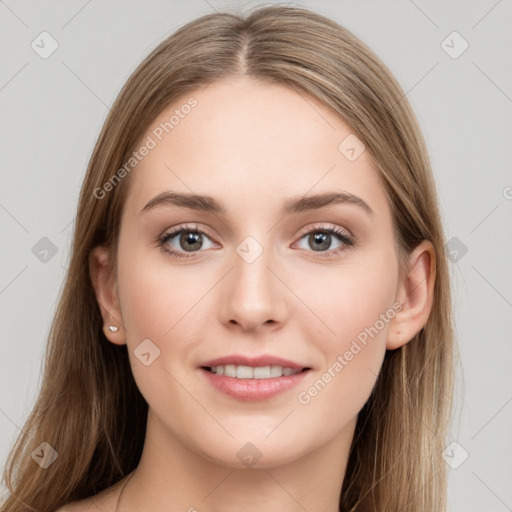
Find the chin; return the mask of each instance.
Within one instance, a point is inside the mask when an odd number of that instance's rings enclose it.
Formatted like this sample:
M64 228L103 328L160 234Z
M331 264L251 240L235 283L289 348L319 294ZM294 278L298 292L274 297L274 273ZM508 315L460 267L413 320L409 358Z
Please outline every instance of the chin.
M235 469L270 469L286 465L300 458L316 448L315 443L307 444L303 443L304 436L290 436L283 432L279 436L275 431L268 439L264 438L270 432L266 428L264 434L251 436L246 433L238 436L233 432L235 439L230 439L227 443L226 439L220 440L217 445L213 439L208 446L198 446L196 451L199 455L215 464Z

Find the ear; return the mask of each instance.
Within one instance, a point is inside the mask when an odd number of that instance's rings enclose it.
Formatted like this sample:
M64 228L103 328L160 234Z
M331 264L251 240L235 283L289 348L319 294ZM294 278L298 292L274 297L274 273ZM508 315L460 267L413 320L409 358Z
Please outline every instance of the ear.
M386 346L387 350L393 350L404 345L414 337L426 324L431 312L435 280L435 253L432 243L424 239L410 254L408 271L406 275L397 287L397 300L403 306L390 323Z
M97 246L90 251L89 256L89 267L90 275L96 297L103 319L103 331L108 340L115 344L122 345L126 343L126 338L123 326L116 281L108 262L109 250L103 246ZM118 328L116 332L109 330L110 325Z

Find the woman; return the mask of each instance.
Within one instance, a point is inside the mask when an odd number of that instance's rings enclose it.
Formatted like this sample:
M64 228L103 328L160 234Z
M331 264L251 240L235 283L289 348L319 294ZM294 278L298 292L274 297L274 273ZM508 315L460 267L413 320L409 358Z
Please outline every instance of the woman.
M207 15L184 26L155 49L131 76L110 111L91 159L80 195L69 272L49 337L45 374L40 396L10 457L5 479L11 492L1 510L77 511L200 510L442 511L446 504L445 468L441 456L450 419L453 369L453 331L448 269L434 180L422 136L403 91L381 61L351 33L329 19L304 9L275 6L257 9L246 17L223 13Z

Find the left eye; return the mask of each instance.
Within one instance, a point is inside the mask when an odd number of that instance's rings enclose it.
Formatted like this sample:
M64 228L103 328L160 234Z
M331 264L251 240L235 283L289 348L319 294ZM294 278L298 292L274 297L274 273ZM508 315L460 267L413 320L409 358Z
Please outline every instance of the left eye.
M330 250L336 253L342 250L343 246L352 246L352 240L349 235L337 229L331 228L317 228L305 234L301 239L307 238L306 242L311 247L313 247L313 252L325 252L329 250L331 243L337 239L341 246Z

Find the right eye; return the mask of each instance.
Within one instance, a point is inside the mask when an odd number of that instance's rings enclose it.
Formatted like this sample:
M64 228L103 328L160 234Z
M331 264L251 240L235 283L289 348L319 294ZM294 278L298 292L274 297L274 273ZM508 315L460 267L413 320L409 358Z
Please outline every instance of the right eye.
M196 226L180 225L179 227L173 228L160 237L158 241L158 244L169 256L174 257L174 256L184 258L193 257L186 254L187 253L201 252L200 249L204 247L203 238L205 237L209 239L205 232Z

